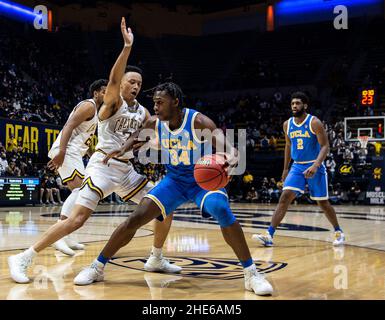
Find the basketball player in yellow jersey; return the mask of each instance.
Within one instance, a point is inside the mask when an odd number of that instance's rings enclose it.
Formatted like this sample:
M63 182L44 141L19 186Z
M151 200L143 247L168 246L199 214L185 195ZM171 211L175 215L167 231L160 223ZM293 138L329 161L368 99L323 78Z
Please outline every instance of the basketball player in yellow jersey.
M131 200L137 203L154 187L145 177L137 173L129 161L133 156L132 151L111 159L107 166L103 162L105 154L121 147L133 133L139 129L150 116L149 111L139 104L136 98L141 88L142 82L141 72L139 68L129 67L125 73L128 58L130 54L133 42L133 35L130 28L126 28L124 17L122 18L121 29L124 41L124 46L111 71L103 102L98 114L98 143L96 147L96 151L92 156L87 166L85 176L74 207L68 219L58 222L49 229L36 244L18 255L10 256L8 262L11 276L14 281L20 283L28 283L27 269L32 263L33 258L41 251L58 240L80 228L95 210L99 200L115 192L125 200ZM156 222L154 233L154 246L152 253L145 266L146 271L174 272L180 272L181 268L168 262L162 255L162 247L171 225L172 217L162 222Z
M72 192L65 201L62 207L60 215L60 220L67 219L72 210L74 205L85 174L85 167L83 162L83 158L87 152L92 141L92 137L95 133L97 125L97 113L102 104L108 80L100 79L91 84L89 90L90 99L84 100L77 104L69 116L67 121L62 130L53 144L48 154L51 159L48 163L49 169L53 170L57 169L62 180ZM80 250L84 249L84 245L76 242L68 236L57 241L53 246L58 250L67 255L72 256L76 253L72 250Z

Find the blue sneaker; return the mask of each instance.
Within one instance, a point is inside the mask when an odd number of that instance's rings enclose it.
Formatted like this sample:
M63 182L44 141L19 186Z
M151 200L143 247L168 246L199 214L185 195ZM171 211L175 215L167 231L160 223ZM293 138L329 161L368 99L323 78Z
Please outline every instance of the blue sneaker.
M264 246L269 247L273 246L273 239L268 231L264 234L254 234L252 237L252 239L257 240L263 244Z

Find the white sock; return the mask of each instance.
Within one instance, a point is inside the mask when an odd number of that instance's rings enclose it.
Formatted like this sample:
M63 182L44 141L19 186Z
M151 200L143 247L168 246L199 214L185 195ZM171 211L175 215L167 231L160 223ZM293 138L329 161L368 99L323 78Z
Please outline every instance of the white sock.
M256 267L254 263L253 264L248 267L247 267L243 269L245 274L253 273L256 269Z
M105 265L97 260L96 258L93 263L96 265L97 269L102 270L104 269Z
M162 248L157 248L153 246L152 249L152 255L153 255L158 258L161 258L162 256Z
M26 250L22 253L25 257L28 257L32 259L33 258L37 255L37 253L34 249L32 245L31 247Z
M74 188L71 193L64 202L60 214L67 217L68 218L71 214L72 210L75 205L80 189L78 188Z

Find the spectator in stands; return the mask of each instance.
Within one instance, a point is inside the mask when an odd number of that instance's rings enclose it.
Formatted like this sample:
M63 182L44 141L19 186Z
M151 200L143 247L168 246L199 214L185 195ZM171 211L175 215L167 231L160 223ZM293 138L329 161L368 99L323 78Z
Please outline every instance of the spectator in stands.
M280 191L277 185L275 178L271 178L269 182L269 194L271 198L272 201L277 202L278 202L280 194Z
M353 161L354 157L354 155L352 151L348 148L346 148L344 152L343 157L344 163L349 164Z
M269 148L269 140L266 135L265 135L263 139L261 140L260 145L262 151L267 151Z
M269 193L269 181L267 177L264 177L261 184L261 187L258 193L259 193L260 197L262 203L270 203L271 199L271 197Z
M64 203L61 200L59 189L56 183L55 178L51 175L50 177L49 175L47 182L46 181L46 186L48 197L48 198L51 202L53 205L57 205L59 201L60 204ZM56 195L58 202L55 202L54 197Z
M353 185L351 187L349 191L348 196L349 201L351 201L353 205L359 203L359 198L361 191L360 187L356 181L353 181Z
M335 189L331 183L329 186L329 199L332 204L341 204L342 202L342 192L340 184L337 184Z
M367 165L366 164L367 154L368 152L366 148L360 148L358 149L357 149L358 165L363 166Z
M249 192L253 185L254 179L253 175L248 171L247 170L243 177L243 194L245 198L247 194Z
M8 162L6 157L6 153L4 151L1 153L0 162L0 176L4 176L6 174L8 166Z
M272 150L276 150L277 146L277 140L273 134L269 140L269 146L271 149Z
M66 199L71 192L70 191L67 186L62 183L62 180L56 169L54 176L54 177L57 189L58 189L60 197L60 199Z
M19 177L21 176L21 172L20 168L16 166L16 162L15 161L11 161L8 166L6 170L6 175L8 176L15 177Z
M375 152L376 157L379 157L381 155L381 151L382 145L380 142L376 141L374 144Z
M17 150L18 144L17 140L13 134L11 134L9 139L6 143L6 150L7 152L11 152L15 150Z
M246 198L247 201L250 202L254 203L257 202L258 198L258 194L254 187L252 187L248 192Z
M330 177L330 181L333 181L335 174L336 162L334 160L333 154L330 154L326 161L326 166L328 173Z

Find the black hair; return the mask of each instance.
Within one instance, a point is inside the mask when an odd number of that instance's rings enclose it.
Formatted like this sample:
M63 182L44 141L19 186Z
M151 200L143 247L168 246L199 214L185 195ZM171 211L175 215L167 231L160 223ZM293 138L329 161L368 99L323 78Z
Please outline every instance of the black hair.
M178 99L179 101L179 106L182 106L183 100L183 96L184 96L181 88L176 84L172 82L167 82L157 85L154 89L154 93L158 91L164 91L170 96L174 99Z
M298 91L293 93L292 92L291 99L291 100L295 99L299 99L301 100L303 104L307 104L308 106L309 102L309 98L304 92Z
M95 81L90 85L89 90L89 95L92 99L94 95L94 91L100 91L100 90L103 86L107 86L108 82L108 80L104 79L100 79Z
M126 70L125 68L125 73L130 72L135 72L141 74L139 75L143 75L143 70L140 68L136 66L131 65L127 65Z

